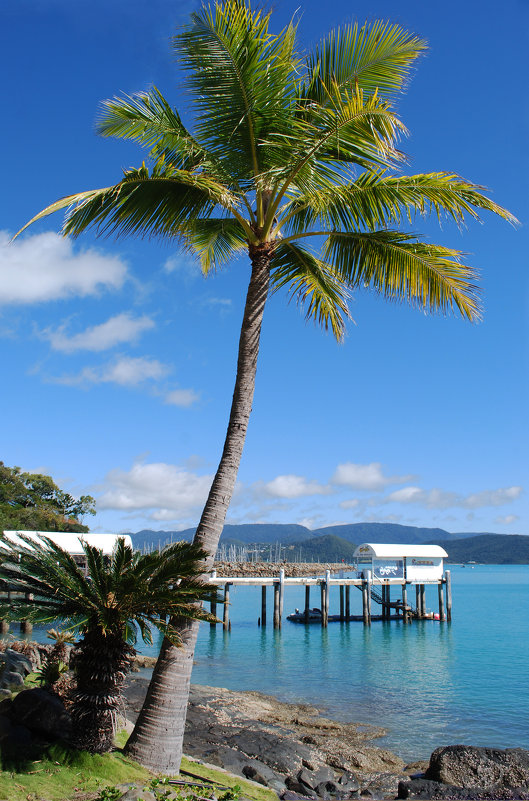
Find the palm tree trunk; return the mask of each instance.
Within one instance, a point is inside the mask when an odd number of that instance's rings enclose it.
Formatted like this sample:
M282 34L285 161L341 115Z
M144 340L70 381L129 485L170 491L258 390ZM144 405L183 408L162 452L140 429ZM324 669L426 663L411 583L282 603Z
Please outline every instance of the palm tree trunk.
M222 456L207 499L194 539L208 554L205 568L209 569L213 563L229 504L232 497L245 440L253 399L262 320L269 289L272 245L264 244L249 249L252 268L240 336L236 379L227 432ZM132 734L125 750L131 757L152 770L170 775L178 774L182 755L183 737L194 651L199 623L182 620L178 625L183 647L176 647L164 640L153 674L146 698Z

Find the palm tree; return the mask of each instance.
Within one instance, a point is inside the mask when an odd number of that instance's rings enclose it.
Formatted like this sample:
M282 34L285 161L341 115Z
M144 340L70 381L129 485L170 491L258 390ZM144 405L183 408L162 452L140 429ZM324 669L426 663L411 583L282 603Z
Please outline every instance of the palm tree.
M270 14L253 8L243 0L222 0L201 9L173 40L197 113L193 134L158 89L105 101L98 125L99 134L135 141L148 150L149 166L127 170L118 184L65 197L43 210L32 222L60 209L69 209L61 232L74 238L93 225L100 234L153 236L177 242L199 257L204 274L243 251L248 252L251 268L241 330L234 393L223 452L194 539L208 554L208 566L212 563L234 487L252 405L262 318L269 291L284 289L304 307L307 316L342 340L348 313L347 299L350 292L368 287L389 300L404 301L428 311L453 312L471 321L480 316L474 270L461 262L459 251L421 241L409 228L415 216L432 212L461 224L466 215L476 218L479 210L489 210L512 222L515 218L483 194L482 188L448 172L404 176L397 170L403 159L396 142L406 131L393 106L426 42L390 23L354 25L333 32L308 55L296 51L296 25L292 23L275 36L270 30ZM190 676L197 626L186 620L180 630L183 650L164 642L144 708L129 743L129 752L147 766L170 773L178 772Z
M123 682L128 671L138 631L147 644L152 644L151 627L157 629L177 648L181 644L178 627L169 621L214 619L201 608L199 602L211 596L211 587L200 579L205 552L196 545L180 542L146 555L135 552L119 538L111 558L105 557L100 549L83 543L88 568L87 576L69 553L44 536L36 538L21 534L16 543L3 534L0 538L0 581L8 583L12 599L1 606L1 614L43 623L66 621L71 629L82 635L75 648L74 662L77 681L72 703L73 741L76 746L94 753L104 753L112 747ZM64 630L60 635L60 642L69 641ZM54 638L59 642L58 633L52 629Z

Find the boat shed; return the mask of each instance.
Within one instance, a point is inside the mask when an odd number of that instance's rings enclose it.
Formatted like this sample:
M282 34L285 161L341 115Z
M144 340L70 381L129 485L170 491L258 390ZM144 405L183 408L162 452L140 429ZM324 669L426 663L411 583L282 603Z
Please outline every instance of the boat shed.
M443 561L448 555L442 547L436 545L414 544L399 544L363 543L356 548L353 557L357 562L359 571L370 571L373 580L385 581L394 579L400 583L405 582L414 584L437 583L443 579Z
M15 544L23 544L19 535L24 535L34 539L38 539L42 537L46 537L50 539L57 545L72 555L77 563L84 566L85 558L82 543L84 542L90 545L101 549L105 556L110 556L120 536L125 540L125 544L132 547L132 541L130 535L118 535L105 533L101 534L87 533L32 531L15 530L11 531L3 531L4 535Z

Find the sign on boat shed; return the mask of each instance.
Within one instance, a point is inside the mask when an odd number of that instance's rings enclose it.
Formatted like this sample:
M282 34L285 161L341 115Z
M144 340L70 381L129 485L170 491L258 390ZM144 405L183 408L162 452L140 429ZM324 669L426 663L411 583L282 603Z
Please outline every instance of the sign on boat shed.
M357 547L353 555L358 564L358 570L370 570L374 580L382 581L394 579L400 582L406 581L415 584L421 584L440 581L443 577L443 561L448 555L444 549L437 545L364 543Z

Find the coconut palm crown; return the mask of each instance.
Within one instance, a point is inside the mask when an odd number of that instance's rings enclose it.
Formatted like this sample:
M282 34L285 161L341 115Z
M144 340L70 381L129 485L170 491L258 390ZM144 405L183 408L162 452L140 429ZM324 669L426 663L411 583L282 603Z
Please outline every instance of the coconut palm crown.
M75 648L75 667L77 686L73 699L74 742L80 747L97 753L111 749L123 681L129 669L138 633L145 642L152 645L152 629L157 629L177 647L180 643L179 632L171 622L183 617L198 620L212 618L196 603L211 597L211 587L200 578L205 553L195 545L179 542L145 555L135 552L120 537L110 558L103 555L102 550L82 542L87 564L87 575L76 563L73 557L47 537L34 538L19 533L20 543L15 543L5 535L0 536L0 581L7 584L11 592L10 600L0 605L0 615L44 624L60 620L82 636Z
M405 301L427 311L451 312L473 322L480 314L475 272L454 249L424 242L411 229L416 216L431 214L461 222L486 210L514 223L512 215L483 194L482 188L448 171L406 176L399 171L405 159L397 144L407 132L394 107L427 43L392 23L354 24L333 32L311 51L300 52L294 21L277 35L270 30L271 15L241 0L219 0L200 9L172 40L195 114L193 131L157 88L104 102L97 128L100 135L135 141L147 151L146 161L137 169L128 169L116 184L60 198L34 217L31 223L59 210L67 210L62 234L75 237L92 226L99 234L153 236L176 243L196 255L205 274L241 253L247 253L251 267L240 338L234 394L222 456L194 538L208 553L208 564L212 563L235 484L252 405L263 314L269 291L283 290L303 307L306 316L342 340L349 315L348 298L352 292L369 288L390 301ZM128 744L130 754L151 768L168 773L178 773L196 627L187 623L181 624L182 650L164 642L145 705Z

